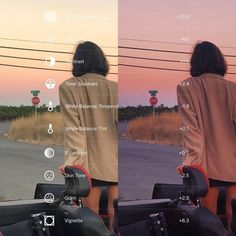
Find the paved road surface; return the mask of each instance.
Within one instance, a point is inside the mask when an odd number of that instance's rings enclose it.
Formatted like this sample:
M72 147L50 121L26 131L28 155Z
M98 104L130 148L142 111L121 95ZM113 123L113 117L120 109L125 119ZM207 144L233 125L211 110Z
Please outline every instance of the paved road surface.
M6 130L9 124L5 123L0 123L0 197L6 199L10 200L21 199L32 199L34 194L35 185L39 182L47 182L43 176L45 171L50 170L55 171L55 179L51 182L56 183L63 183L64 179L57 171L57 167L63 162L63 148L58 147L54 148L55 152L55 156L51 159L44 158L44 152L45 146L30 144L19 142L15 142L7 139L3 137L3 134Z
M159 145L136 142L124 139L121 134L125 132L127 126L126 122L119 125L119 171L120 195L122 199L144 199L151 198L152 189L155 182L170 183L179 183L181 180L174 170L180 160L177 154L180 148ZM11 199L29 199L33 198L34 191L35 187L38 182L46 182L43 177L44 172L48 170L53 170L56 176L53 183L63 183L63 177L58 174L57 168L63 161L63 147L57 147L54 148L56 154L53 159L46 159L43 154L45 146L12 141L5 138L2 134L7 131L8 123L0 123L0 198Z
M149 144L140 142L136 142L132 141L122 138L122 133L124 133L127 127L127 123L120 123L119 128L119 192L122 199L149 199L152 195L152 191L153 187L156 182L163 183L180 183L181 179L175 170L176 166L180 163L180 158L178 154L180 152L180 148L171 146L167 146L154 144Z

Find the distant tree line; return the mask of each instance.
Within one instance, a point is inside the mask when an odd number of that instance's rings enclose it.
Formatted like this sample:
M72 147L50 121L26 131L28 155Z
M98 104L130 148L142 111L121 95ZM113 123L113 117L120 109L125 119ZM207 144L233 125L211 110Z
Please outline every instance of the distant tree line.
M148 116L153 114L153 108L150 106L144 106L141 105L137 106L132 106L120 107L119 110L119 121L127 121L140 117ZM155 107L155 113L158 114L162 113L163 112L177 112L178 110L178 106L168 107L162 104L157 107Z
M33 106L23 106L25 105L17 106L6 106L0 105L0 121L8 121L21 117L27 117L32 115L35 111L35 107ZM47 111L47 109L46 105L41 105L43 106L37 107L37 111L39 114ZM58 106L54 108L54 111L59 111L59 106Z
M0 121L7 121L15 119L21 117L27 117L32 115L35 111L35 107L33 106L23 106L25 105L17 106L6 106L0 105ZM152 114L153 110L151 106L144 106L140 105L138 106L132 106L120 107L119 110L119 121L126 121L134 119L139 117L148 116ZM168 107L162 104L155 108L155 113L159 114L163 112L177 112L178 110L178 106ZM48 111L46 105L41 105L43 106L37 107L37 112L40 114ZM60 107L59 105L54 108L54 111L60 111Z

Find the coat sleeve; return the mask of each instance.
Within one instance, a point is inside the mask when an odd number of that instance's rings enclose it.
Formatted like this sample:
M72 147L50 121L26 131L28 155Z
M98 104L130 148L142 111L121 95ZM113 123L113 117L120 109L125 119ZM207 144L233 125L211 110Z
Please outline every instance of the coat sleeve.
M189 89L190 84L189 86L184 86L178 85L177 90L177 94L179 110L179 113L182 119L183 127L184 125L185 129L182 129L183 136L182 137L182 143L183 149L187 154L183 156L183 165L200 164L201 162L204 146L204 138L199 126L197 115L195 109L193 100L190 92Z
M75 102L73 94L68 87L64 84L62 84L59 89L60 107L61 112L64 124L64 138L65 160L65 165L81 164L81 166L84 162L87 155L86 144L86 135L84 131L81 131L80 126L80 118L78 114L78 109L76 106L77 103L78 105L78 101Z

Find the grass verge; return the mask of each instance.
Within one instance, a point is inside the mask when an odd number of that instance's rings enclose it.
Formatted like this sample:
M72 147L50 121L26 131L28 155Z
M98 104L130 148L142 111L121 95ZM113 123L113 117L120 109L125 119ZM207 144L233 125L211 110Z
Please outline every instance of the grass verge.
M181 124L181 119L177 113L161 113L160 115L144 117L138 118L129 122L127 132L125 135L128 138L132 140L154 143L169 145L181 145L181 134L180 130Z
M52 112L54 113L48 113L38 114L37 118L34 117L36 116L25 117L19 118L11 122L8 132L8 137L13 140L34 143L49 145L63 145L64 134L63 133L63 123L61 115L57 112ZM49 123L50 124L52 124L53 128L53 134L48 134Z

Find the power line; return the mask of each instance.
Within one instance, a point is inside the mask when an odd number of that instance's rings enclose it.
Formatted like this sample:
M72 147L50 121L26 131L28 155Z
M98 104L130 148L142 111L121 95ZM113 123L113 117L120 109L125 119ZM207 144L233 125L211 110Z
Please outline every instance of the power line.
M7 49L19 50L30 51L43 52L56 53L67 54L71 54L71 55L75 53L71 52L65 51L47 50L42 49L28 48L18 47L2 46L0 44L0 48ZM118 57L118 55L105 55L108 57Z
M41 43L48 44L63 45L69 45L73 46L77 44L75 43L76 44L69 43L53 42L47 41L49 42L45 41L35 40L22 39L12 38L4 37L0 37L1 40L16 41L26 42ZM103 48L116 48L118 47L112 46L100 46Z
M51 50L47 50L27 48L17 47L1 46L0 44L0 48L8 49L23 50L31 51L46 52L56 53L73 54L72 52L59 51ZM140 48L135 47L119 46L119 48L129 49L134 50L140 50L151 51L166 52L184 54L192 54L189 52L179 51L169 50ZM54 69L38 67L34 67L18 65L8 64L0 64L2 66L7 66L23 68L34 69L46 70L53 71L58 71L71 72L70 70L58 69ZM117 65L124 66L133 67L151 69L163 70L187 72L187 70L179 69L164 68L156 67L151 67L135 65L123 64L119 64ZM123 55L120 57L123 57L139 59L153 60L160 61L177 62L176 60L148 58L144 57L140 57L128 56ZM20 59L33 60L42 61L43 59L24 57L20 57L4 55L0 55L0 56L5 57ZM114 57L118 57L118 55L108 55L106 56ZM236 55L226 55L224 56L232 57L236 57ZM62 62L66 63L66 61L60 61L58 62ZM230 74L236 74L236 73L227 73ZM112 74L118 74L116 73L109 73Z
M182 62L179 60L173 60L163 59L153 58L141 57L129 56L123 55L119 55L119 57L128 58L137 59L148 60L155 61L172 62ZM30 57L22 57L6 55L1 55L0 53L0 57L16 59L30 60L41 61L45 62L45 59L34 58ZM56 60L56 62L63 63L71 63L73 62L69 61ZM117 66L119 65L111 64L109 65L112 66Z
M45 59L36 58L28 57L21 57L15 56L5 55L1 55L0 53L0 57L9 58L16 59L31 60L37 61L41 61L45 62ZM64 61L58 60L55 62L64 63L69 63L69 61Z
M164 52L170 53L185 54L191 54L191 52L181 51L170 50L156 49L146 48L134 47L122 46L118 46L119 48L126 49L136 50L149 51Z
M191 52L181 51L170 50L158 49L152 49L150 48L146 49L148 48L133 47L123 46L119 46L119 48L133 50L149 51L162 52L170 53L183 54L192 54ZM236 57L236 55L223 55L226 57Z
M154 61L169 62L173 62L185 64L189 63L190 62L186 62L183 60L184 61L178 60L162 59L156 58L140 57L135 56L119 55L119 57L127 58L132 59L136 59L147 60ZM0 57L16 59L30 60L39 61L45 62L45 59L36 58L28 57L20 57L16 56L4 55L0 54ZM63 63L73 63L70 61L56 60L56 62ZM119 65L114 64L110 64L110 66L118 67L117 66ZM228 64L228 66L236 66L236 64Z
M121 37L119 37L119 39L129 41L147 42L159 43L164 44L180 45L183 45L194 46L194 44L186 43L171 42L165 41L152 40L142 39L136 39ZM236 47L232 46L221 46L219 45L220 48L231 48L236 49Z
M45 62L45 59L36 58L28 57L21 57L15 56L5 55L1 55L0 53L0 57L8 58L17 59L29 60L40 61ZM73 63L70 61L56 60L56 62L63 63ZM117 66L119 65L111 64L109 65L112 66Z
M151 58L146 57L132 56L122 55L118 55L118 57L133 59L147 60L154 61L170 62L175 62L185 64L189 63L190 62L186 62L185 60L175 60L167 59ZM236 66L236 64L228 64L228 66Z
M5 64L1 63L0 66L12 67L23 68L30 69L45 70L52 71L67 72L71 72L71 70L61 69L53 69L40 67L26 66L11 64ZM108 73L111 74L119 74L117 73Z
M175 71L188 72L188 70L180 69L163 68L159 67L153 67L143 66L135 65L125 64L119 63L119 66L129 67L133 67L147 69L163 70L171 71Z
M128 41L132 41L145 42L150 42L157 43L166 44L181 45L185 45L192 46L192 44L186 43L169 42L165 41L149 40L143 39L135 39L129 38L119 37L119 39Z
M191 54L191 52L181 51L170 50L156 49L134 47L120 46L118 47L120 48L134 50L150 51L163 52L171 53L184 54ZM55 53L70 54L74 54L73 52L61 51L51 50L47 50L31 48L13 47L5 46L1 46L0 44L0 48L7 49L20 50L31 51L44 52ZM117 55L105 55L108 57L113 57L117 58L119 56ZM223 56L230 57L236 57L236 55L225 55Z
M171 62L180 62L180 60L176 60L164 59L153 58L143 57L133 56L121 55L117 56L119 57L126 58L135 59L148 60L152 61L156 61Z
M124 64L120 63L117 65L127 67L132 67L146 69L162 70L169 71L184 72L189 72L189 70L179 69L163 68L159 67L155 67L143 66L136 65ZM230 73L228 73L226 74L236 75L236 73L232 73L234 72Z
M180 69L163 68L159 67L154 67L142 66L136 65L124 64L120 63L117 65L127 67L132 67L146 69L164 70L167 71L184 72L189 72L188 70ZM21 68L32 69L43 70L54 71L67 72L71 72L71 70L59 69L54 69L38 67L25 66L19 65L9 64L5 64L1 63L0 66L12 67ZM119 73L112 72L108 74L118 75L117 74ZM235 75L236 73L226 73L228 74Z
M48 68L36 67L26 66L11 64L5 64L1 63L0 66L15 67L21 68L34 69L44 70L53 71L67 72L71 72L71 70L61 69L52 69Z

